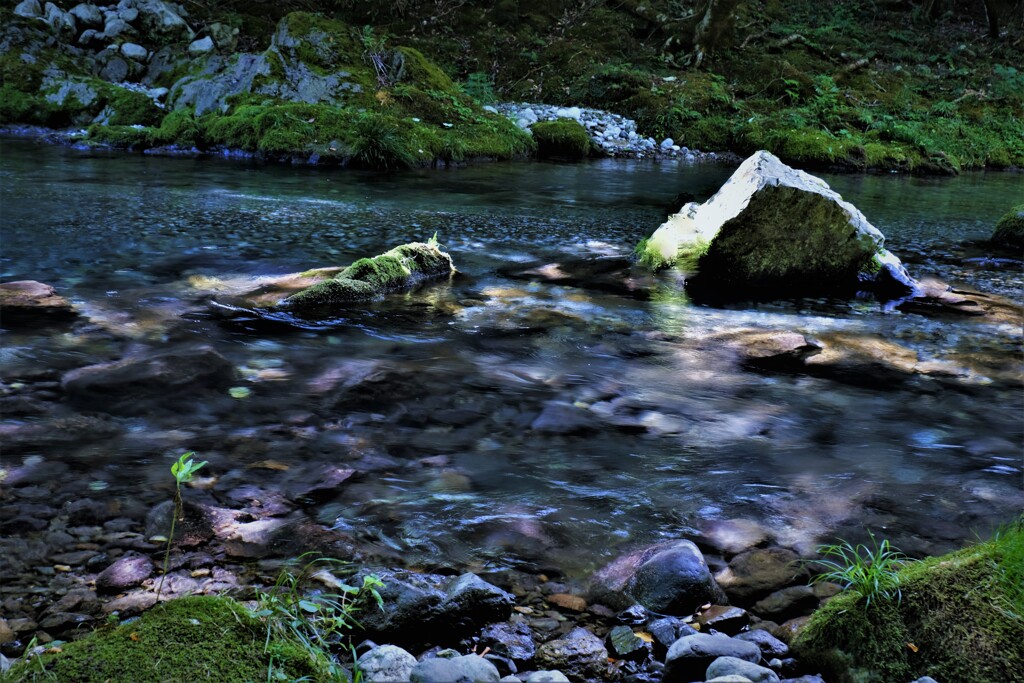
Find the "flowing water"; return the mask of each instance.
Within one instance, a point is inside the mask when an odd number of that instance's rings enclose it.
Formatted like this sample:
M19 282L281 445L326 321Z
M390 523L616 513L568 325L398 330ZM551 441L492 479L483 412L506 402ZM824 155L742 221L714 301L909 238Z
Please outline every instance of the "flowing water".
M788 300L714 308L690 303L673 275L619 277L595 271L595 264L614 263L661 222L680 193L704 200L730 175L728 167L610 160L573 165L521 163L384 176L327 170L116 155L4 139L0 165L0 277L53 283L91 318L73 328L4 332L0 357L5 392L35 385L46 408L36 415L7 417L8 428L112 410L111 434L98 438L40 440L2 456L7 469L26 459L52 467L51 489L140 509L167 498L168 465L185 449L209 460L215 501L243 484L288 490L329 464L357 471L350 480L308 510L318 521L415 563L482 568L517 566L586 572L636 544L697 534L712 519L747 518L762 524L780 543L808 551L817 543L872 528L913 553L941 552L1018 515L1022 505L1023 400L1019 382L985 379L962 385L921 376L902 381L881 372L843 379L743 370L706 340L736 329L795 330L812 337L840 331L904 344L926 361L970 357L999 358L1019 369L1020 329L970 320L935 319L887 309L872 300ZM888 176L828 176L829 182L879 227L913 273L1022 300L1024 280L1018 263L996 267L970 260L1002 212L1024 199L1020 174L972 174L935 180ZM462 273L457 279L340 314L327 324L305 328L226 318L210 302L221 283L350 262L436 233ZM156 349L171 349L208 342L239 369L235 391L192 386L184 395L133 400L132 407L68 406L55 383L62 371ZM547 431L534 422L544 410L557 426Z

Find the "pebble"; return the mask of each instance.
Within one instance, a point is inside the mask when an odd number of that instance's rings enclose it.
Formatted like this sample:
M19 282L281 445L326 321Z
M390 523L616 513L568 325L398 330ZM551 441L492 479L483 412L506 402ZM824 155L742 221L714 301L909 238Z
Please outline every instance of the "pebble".
M567 118L577 120L589 133L593 142L608 155L615 157L630 158L676 158L690 162L719 159L719 154L707 153L681 146L669 137L659 145L653 138L642 138L637 130L635 120L603 110L575 107L564 107L533 103L501 103L489 108L494 112L503 114L516 122L520 128L527 129L539 121Z

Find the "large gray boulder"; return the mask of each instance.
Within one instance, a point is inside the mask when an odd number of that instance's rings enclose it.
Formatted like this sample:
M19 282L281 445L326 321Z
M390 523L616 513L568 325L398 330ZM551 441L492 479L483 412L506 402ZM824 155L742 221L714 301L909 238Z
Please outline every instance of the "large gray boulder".
M714 294L761 294L772 292L813 293L872 289L886 294L905 295L914 292L916 284L896 257L884 248L884 236L855 208L819 178L789 167L769 152L760 151L745 160L718 192L704 204L689 203L663 223L641 247L641 259L656 267L676 265L689 274L691 282Z
M44 19L46 23L50 25L53 31L58 35L68 39L74 38L77 33L77 28L75 18L70 14L62 10L52 2L48 2L45 6L44 11L45 14Z

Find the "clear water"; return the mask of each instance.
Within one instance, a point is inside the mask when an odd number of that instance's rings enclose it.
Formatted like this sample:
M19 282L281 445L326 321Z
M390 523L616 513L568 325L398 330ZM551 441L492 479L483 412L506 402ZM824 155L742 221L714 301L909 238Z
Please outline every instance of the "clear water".
M741 517L759 521L783 544L807 550L817 542L876 529L912 553L937 553L984 534L1021 511L1024 408L1019 382L1002 380L963 387L927 379L898 383L868 374L858 382L741 370L706 339L740 328L795 330L813 336L838 331L876 336L908 346L925 359L975 360L982 372L1007 365L1020 370L1020 329L968 320L937 320L885 310L872 301L791 300L713 308L690 304L671 274L608 286L572 286L521 273L542 266L624 255L664 219L678 193L707 198L732 171L720 166L614 161L569 165L530 163L382 176L336 171L116 155L4 139L0 156L0 278L48 281L82 307L93 323L69 330L3 333L0 369L8 385L153 348L208 342L238 367L248 398L196 388L184 398L140 404L139 415L114 417L124 433L101 442L38 448L4 457L7 466L32 455L66 465L62 492L145 505L166 499L167 465L184 449L198 450L218 480L208 495L219 501L241 483L285 489L326 463L359 471L336 495L308 511L319 521L353 535L368 548L400 553L411 562L479 568L519 565L585 572L637 544L695 534L709 520ZM889 176L829 176L828 181L882 230L912 272L1022 300L1024 276L1017 267L983 268L968 261L1006 207L1024 200L1024 178L1014 174L972 174L939 181ZM346 313L322 330L220 320L200 284L342 264L436 232L464 276ZM594 414L595 432L547 436L529 427L548 401L575 403ZM52 415L74 412L61 402Z

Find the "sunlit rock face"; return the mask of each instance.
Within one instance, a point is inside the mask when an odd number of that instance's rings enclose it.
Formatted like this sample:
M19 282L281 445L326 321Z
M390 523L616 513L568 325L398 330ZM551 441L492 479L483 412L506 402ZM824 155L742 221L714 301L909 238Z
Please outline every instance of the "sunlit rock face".
M703 204L689 203L663 223L639 249L642 260L657 268L673 265L688 273L693 284L721 294L759 295L769 293L813 294L836 291L874 290L887 295L899 296L914 292L916 284L896 257L884 247L884 237L859 210L836 193L823 180L785 165L771 153L761 150L747 159L712 198Z

